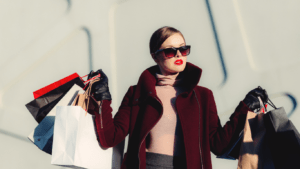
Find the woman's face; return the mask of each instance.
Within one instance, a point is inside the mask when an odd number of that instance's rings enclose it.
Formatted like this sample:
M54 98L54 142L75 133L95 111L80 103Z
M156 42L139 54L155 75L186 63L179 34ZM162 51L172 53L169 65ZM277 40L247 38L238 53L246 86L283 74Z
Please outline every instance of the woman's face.
M171 75L177 74L185 69L186 65L186 56L182 56L178 49L175 57L169 58L165 57L163 53L159 54L155 56L152 56L159 67L162 74L165 75ZM186 44L184 39L180 33L175 33L165 40L159 49L172 48L172 47L176 48L187 45Z

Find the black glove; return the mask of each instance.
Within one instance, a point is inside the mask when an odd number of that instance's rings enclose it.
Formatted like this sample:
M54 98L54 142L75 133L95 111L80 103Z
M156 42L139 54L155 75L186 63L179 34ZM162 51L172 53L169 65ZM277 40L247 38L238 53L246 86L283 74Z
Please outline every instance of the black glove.
M267 90L262 89L259 85L259 87L252 90L248 93L243 101L249 108L252 112L253 111L256 109L260 108L260 103L258 97L260 97L264 105L265 105L266 102L267 104L268 99L268 95L266 91Z
M106 100L112 100L111 97L109 90L108 83L108 79L107 77L102 70L103 69L99 69L97 72L93 72L93 70L89 73L88 78L88 79L92 79L91 78L98 75L98 74L102 75L100 77L100 81L94 82L92 86L91 93L95 94L94 95L94 97L97 101Z

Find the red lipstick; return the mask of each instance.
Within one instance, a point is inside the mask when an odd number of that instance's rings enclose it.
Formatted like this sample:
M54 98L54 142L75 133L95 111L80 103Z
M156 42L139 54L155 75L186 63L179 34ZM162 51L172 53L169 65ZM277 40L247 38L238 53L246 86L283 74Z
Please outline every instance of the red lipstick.
M179 65L183 64L183 61L180 59L179 59L175 61L174 64Z

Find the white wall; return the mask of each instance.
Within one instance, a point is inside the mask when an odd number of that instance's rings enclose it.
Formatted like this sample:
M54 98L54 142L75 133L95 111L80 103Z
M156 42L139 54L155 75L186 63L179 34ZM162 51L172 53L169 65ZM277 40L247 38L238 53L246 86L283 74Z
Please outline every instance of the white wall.
M294 104L287 94L297 101L300 96L299 84L300 60L299 54L300 24L300 2L295 0L262 1L255 0L251 1L183 0L87 0L83 1L75 0L46 0L42 1L34 0L1 0L0 5L0 142L0 168L62 168L50 165L51 156L44 153L27 140L27 135L34 129L37 124L24 106L33 99L32 92L55 81L75 72L83 76L93 69L102 68L109 78L109 85L113 100L113 109L116 110L129 86L137 83L138 78L143 70L155 64L149 53L149 40L152 33L158 28L166 25L175 27L184 34L187 44L192 46L188 60L202 68L203 72L199 85L207 87L213 90L221 121L224 125L233 110L249 91L259 85L267 90L270 97L277 107L284 107L296 127L300 129L300 112L298 107L293 111ZM237 161L216 159L213 154L213 165L214 169L236 168ZM221 57L225 66L222 67Z

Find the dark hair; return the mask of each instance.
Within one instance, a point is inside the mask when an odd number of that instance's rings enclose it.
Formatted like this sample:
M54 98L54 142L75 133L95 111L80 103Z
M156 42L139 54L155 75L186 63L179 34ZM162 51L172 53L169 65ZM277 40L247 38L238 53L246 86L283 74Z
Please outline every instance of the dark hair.
M153 33L150 39L150 45L149 43L150 48L150 52L151 54L157 51L166 39L172 35L176 33L180 33L183 38L184 38L181 32L173 27L166 26L161 28L160 28Z

